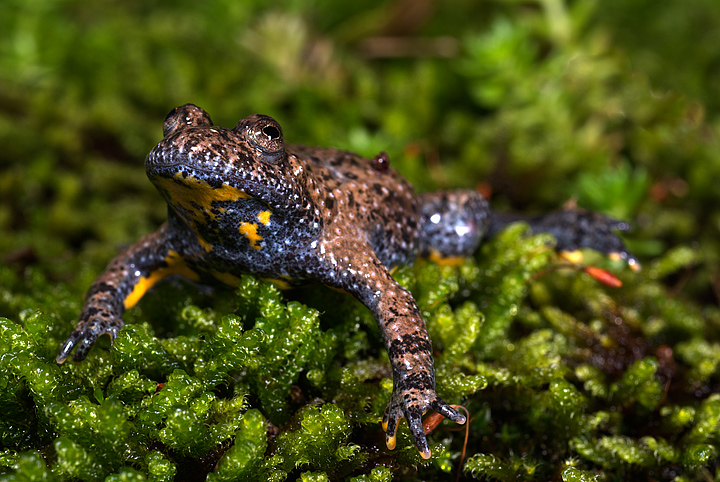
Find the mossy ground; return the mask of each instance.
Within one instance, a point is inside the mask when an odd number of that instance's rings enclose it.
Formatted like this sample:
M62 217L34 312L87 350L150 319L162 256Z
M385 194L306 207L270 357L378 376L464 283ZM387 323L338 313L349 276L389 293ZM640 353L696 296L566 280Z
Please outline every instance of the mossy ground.
M125 316L129 324L111 347L104 339L84 363L57 365L53 357L75 323L85 290L117 251L162 223L166 207L145 177L141 161L161 136L162 119L172 107L191 101L205 108L219 125L228 126L256 111L277 117L289 142L345 148L371 156L382 149L419 190L464 186L492 192L495 207L536 212L552 210L573 197L582 206L633 221L637 229L626 240L645 265L639 274L588 252L585 261L615 272L625 284L613 290L561 262L543 236L528 236L522 224L510 228L458 268L423 262L397 270L396 278L412 290L427 321L436 355L438 391L446 400L466 406L472 418L462 477L501 480L720 480L720 205L719 76L720 8L715 1L455 1L291 2L280 8L261 2L4 0L0 5L0 472L2 481L81 480L447 480L459 464L465 433L444 422L432 434L433 459L422 461L402 426L396 451L386 451L379 421L392 387L389 364L370 313L348 296L314 285L284 293L247 275L237 290L211 290L180 280L162 283Z

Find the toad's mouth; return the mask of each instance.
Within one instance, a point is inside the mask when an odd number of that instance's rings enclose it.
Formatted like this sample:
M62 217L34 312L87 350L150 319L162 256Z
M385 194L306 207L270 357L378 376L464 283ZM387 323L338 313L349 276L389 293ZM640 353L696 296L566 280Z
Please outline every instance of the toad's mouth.
M256 174L248 174L242 175L236 167L229 163L214 162L205 159L201 161L183 156L168 159L165 155L154 155L151 151L146 160L146 174L156 186L161 179L185 185L194 190L226 190L230 188L239 191L261 192L266 182Z
M204 179L189 175L185 175L181 172L177 172L173 177L150 176L151 180L160 193L164 197L171 209L187 222L198 235L205 230L203 226L212 226L223 213L227 212L229 205L254 199L251 195L242 190L225 183L216 187L210 185Z
M160 143L148 155L145 161L146 173L157 188L162 183L165 190L172 189L189 201L192 197L224 201L228 200L255 199L263 202L274 209L290 209L297 206L304 198L300 180L286 172L284 163L272 164L256 160L239 152L233 152L232 160L223 155L223 150L232 151L232 143L222 147L216 145L214 150L173 150Z
M253 196L225 181L216 185L207 181L205 176L200 177L181 170L176 170L175 174L171 176L149 174L149 178L170 204L183 207L185 211L191 212L196 211L200 212L204 211L209 212L215 202L229 201L230 202L249 199L253 199Z

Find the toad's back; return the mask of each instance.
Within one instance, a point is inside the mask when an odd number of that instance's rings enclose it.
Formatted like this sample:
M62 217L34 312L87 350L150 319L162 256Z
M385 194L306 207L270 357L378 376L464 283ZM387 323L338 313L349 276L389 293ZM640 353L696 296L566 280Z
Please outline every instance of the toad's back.
M346 151L290 144L287 148L288 154L305 163L308 172L307 195L322 219L324 239L329 239L344 236L367 241L373 248L379 259L388 267L412 262L419 248L421 213L418 199L412 187L395 169L388 167L387 157L383 152L371 160Z

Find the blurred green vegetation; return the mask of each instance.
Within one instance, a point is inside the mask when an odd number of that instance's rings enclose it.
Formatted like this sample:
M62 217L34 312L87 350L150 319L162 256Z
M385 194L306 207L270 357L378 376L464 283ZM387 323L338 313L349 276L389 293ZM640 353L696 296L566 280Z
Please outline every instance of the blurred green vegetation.
M472 416L463 477L499 480L720 480L720 188L720 83L720 5L715 0L635 1L552 0L311 2L155 1L3 0L0 9L0 480L67 480L221 480L446 480L459 466L464 434L444 423L433 433L433 459L421 460L402 425L396 451L386 451L379 421L392 389L389 365L370 313L349 297L316 285L284 293L248 275L236 291L210 291L179 280L161 284L124 317L130 323L111 348L104 340L84 363L57 365L53 357L75 323L85 290L119 249L158 227L167 209L143 174L143 157L160 138L165 113L189 101L206 109L218 125L230 126L250 113L268 113L280 121L289 142L345 148L370 156L382 150L419 190L466 186L492 193L495 207L542 213L573 199L583 206L629 220L637 227L626 239L645 267L637 274L589 252L586 260L618 274L625 286L610 290L578 270L564 269L542 236L528 237L520 224L507 230L458 269L424 262L398 270L396 278L412 290L426 318L436 352L438 392L448 401L465 405Z

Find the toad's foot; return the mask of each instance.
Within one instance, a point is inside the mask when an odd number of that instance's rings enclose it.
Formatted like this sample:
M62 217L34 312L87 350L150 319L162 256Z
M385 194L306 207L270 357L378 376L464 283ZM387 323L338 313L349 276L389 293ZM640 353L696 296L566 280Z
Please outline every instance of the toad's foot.
M466 417L455 410L438 396L433 389L414 389L410 388L403 391L394 390L391 399L386 408L383 418L383 428L386 433L386 445L391 451L396 445L396 433L400 419L406 418L414 443L423 458L429 459L431 454L422 423L422 415L430 409L455 422L463 425L466 421Z
M580 248L590 248L606 255L613 259L626 261L630 268L636 271L640 269L640 265L636 258L628 251L620 237L614 231L630 231L630 224L596 213L573 208L551 213L528 221L534 233L545 232L554 235L557 241L556 250L564 254L570 261L583 259L577 251Z
M105 314L99 313L86 321L81 320L73 332L63 344L56 358L57 363L63 363L74 350L73 361L78 362L84 360L90 350L97 340L99 336L106 334L110 335L111 339L115 339L119 330L125 325L121 318L112 318Z

